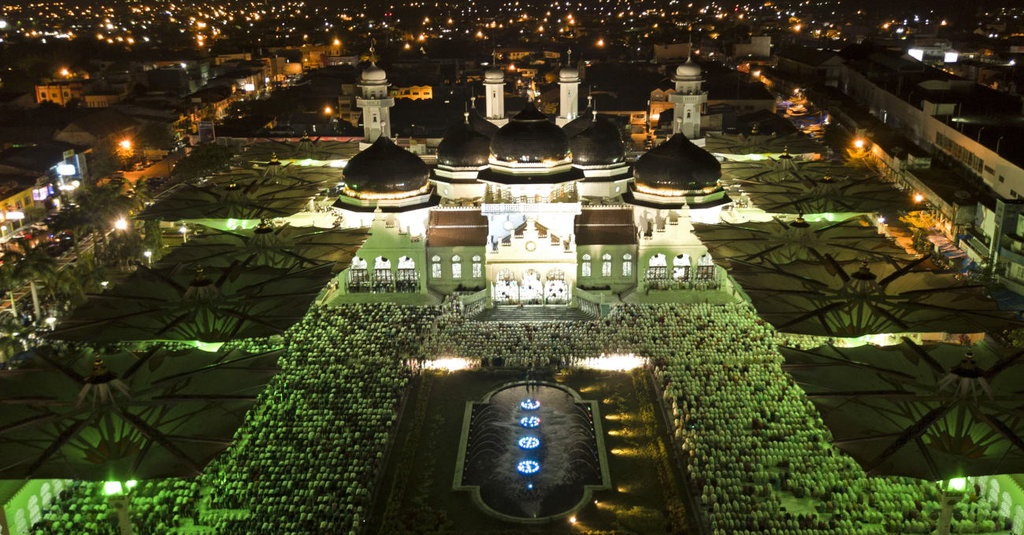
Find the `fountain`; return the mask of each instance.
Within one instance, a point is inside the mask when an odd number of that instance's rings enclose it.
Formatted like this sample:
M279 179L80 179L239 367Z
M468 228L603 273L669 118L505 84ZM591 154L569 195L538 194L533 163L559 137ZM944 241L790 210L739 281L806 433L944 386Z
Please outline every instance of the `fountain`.
M485 396L481 402L468 402L454 484L454 489L470 491L474 502L488 514L512 522L539 523L570 515L589 502L593 490L609 488L610 480L604 454L597 403L583 400L570 388L552 383L524 381L504 385Z

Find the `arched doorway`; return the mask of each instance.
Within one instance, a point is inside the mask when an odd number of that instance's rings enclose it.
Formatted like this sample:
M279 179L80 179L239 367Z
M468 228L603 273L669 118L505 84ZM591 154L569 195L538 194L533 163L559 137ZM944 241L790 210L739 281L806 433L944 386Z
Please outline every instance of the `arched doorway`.
M497 275L497 279L493 286L492 299L497 304L514 304L519 302L519 286L514 273L509 269L502 269Z
M673 264L672 279L676 281L681 282L688 280L690 278L691 262L690 254L680 254L674 257Z
M414 293L418 291L418 273L416 267L415 261L411 258L407 256L403 256L398 259L398 264L396 284L396 292Z
M367 269L368 265L366 260L356 256L352 260L348 275L348 292L355 293L369 292L371 287Z
M543 287L539 273L535 270L531 269L526 271L520 283L519 294L520 302L524 304L541 304L543 299Z
M379 256L374 259L374 269L373 292L390 292L394 290L394 280L391 269L391 261L385 257Z
M547 272L544 290L544 302L547 304L566 304L569 302L570 294L568 286L565 280L565 275L563 271L559 269L555 269Z

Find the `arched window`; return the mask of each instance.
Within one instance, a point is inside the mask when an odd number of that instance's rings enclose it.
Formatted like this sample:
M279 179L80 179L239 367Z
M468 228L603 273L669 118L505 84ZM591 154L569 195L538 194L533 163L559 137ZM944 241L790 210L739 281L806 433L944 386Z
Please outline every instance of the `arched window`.
M622 256L622 277L632 277L633 267L633 258L631 254L627 253Z
M462 278L462 261L461 256L455 254L452 258L452 276L454 279L458 279Z
M472 278L483 278L482 265L482 258L478 255L472 257Z
M591 277L592 273L592 267L591 262L592 258L590 254L585 254L582 256L581 269L581 277Z
M441 257L437 255L434 255L431 260L431 277L435 279L441 279L442 275Z
M602 277L608 278L612 276L612 255L605 253L607 254L602 255Z

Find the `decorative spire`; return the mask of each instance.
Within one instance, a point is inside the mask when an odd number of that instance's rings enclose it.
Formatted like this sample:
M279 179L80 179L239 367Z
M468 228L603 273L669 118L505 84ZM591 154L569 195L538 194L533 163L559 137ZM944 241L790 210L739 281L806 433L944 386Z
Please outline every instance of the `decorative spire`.
M571 60L572 51L571 46L567 51L567 60L566 64L571 67L572 65L572 58Z

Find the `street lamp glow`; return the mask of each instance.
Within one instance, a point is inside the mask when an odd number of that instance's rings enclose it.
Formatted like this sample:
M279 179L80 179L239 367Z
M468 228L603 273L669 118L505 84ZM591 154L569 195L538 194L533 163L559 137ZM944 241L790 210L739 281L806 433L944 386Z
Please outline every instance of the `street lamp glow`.
M114 228L117 230L122 231L127 229L128 228L128 224L126 219L124 218L119 218L116 222L115 220Z
M947 482L946 489L947 491L958 492L962 492L966 489L967 479L964 477L955 477L957 478L952 478Z
M866 144L865 140L861 138L858 138L853 141L854 148L858 149L862 149L864 148Z
M919 204L925 200L925 198L923 194L919 193L915 193L913 197L913 201L918 204Z
M326 115L330 115L333 113L333 109L331 106L327 105L326 105L323 110L323 113Z
M119 147L125 150L131 150L132 148L132 141L129 139L122 139L118 144Z
M106 481L103 485L103 495L110 496L119 495L123 493L123 484L119 481Z

